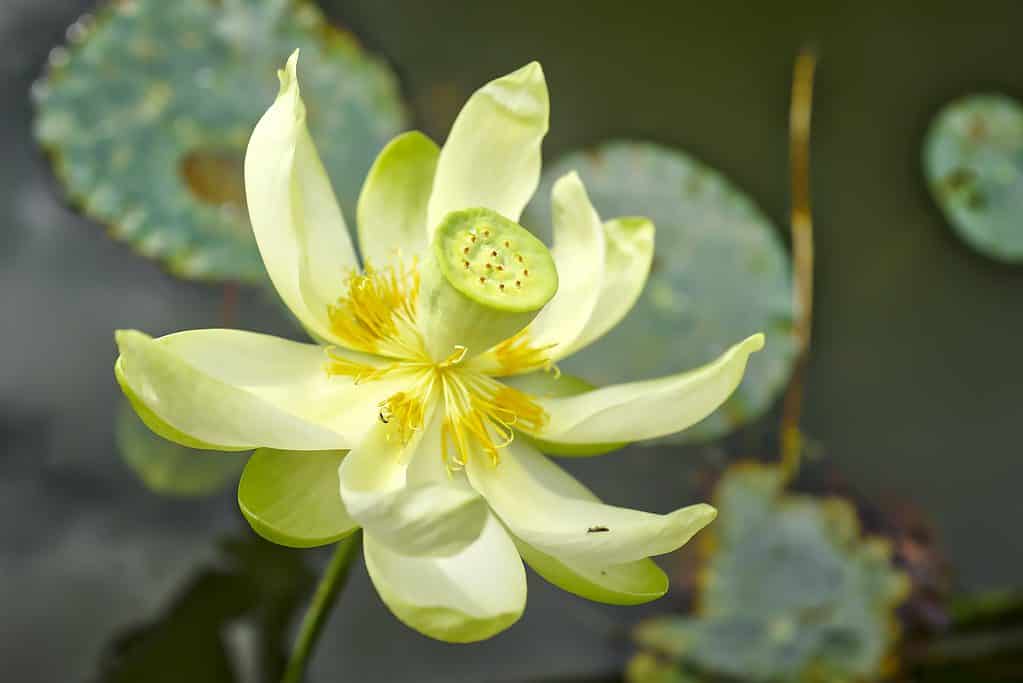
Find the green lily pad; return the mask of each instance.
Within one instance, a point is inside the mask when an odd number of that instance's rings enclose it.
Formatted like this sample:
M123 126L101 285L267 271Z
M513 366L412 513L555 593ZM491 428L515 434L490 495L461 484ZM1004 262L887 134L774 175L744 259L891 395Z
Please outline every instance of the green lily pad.
M294 49L301 48L300 72L311 132L351 223L360 184L381 146L405 125L405 113L393 72L380 61L364 53L351 36L329 26L316 6L302 0L131 0L108 4L93 18L85 17L68 30L70 45L53 50L48 71L32 90L38 108L34 134L51 154L57 175L71 200L92 218L109 226L111 235L164 264L174 274L193 279L263 282L266 275L245 212L241 164L252 128L275 97L278 85L274 75Z
M721 513L706 542L714 551L704 567L698 600L699 615L691 617L665 617L648 620L637 628L636 637L641 646L703 672L750 681L820 681L875 680L895 637L894 610L908 593L908 579L892 567L889 544L877 538L862 537L855 510L847 501L783 494L784 480L780 467L741 465L732 467L719 483L714 501Z
M192 449L166 440L149 430L136 414L128 402L124 402L117 415L115 433L116 443L121 457L150 490L164 495L184 497L194 497L210 495L237 481L246 463L246 454Z
M932 195L956 233L973 248L991 258L1012 263L1023 263L1023 107L1014 99L999 94L977 94L951 102L938 113L927 134L923 154L924 171Z
M580 173L593 203L604 220L627 215L649 216L656 225L656 245L651 276L633 311L605 337L559 365L599 385L656 377L706 364L739 340L761 330L768 336L765 350L751 357L745 377L736 393L714 414L669 441L704 441L719 437L763 414L783 389L791 375L796 347L793 326L795 316L789 261L778 232L759 208L720 174L679 151L649 143L620 141L567 155L545 170L538 193L528 208L524 223L550 242L550 190L557 178L574 169Z

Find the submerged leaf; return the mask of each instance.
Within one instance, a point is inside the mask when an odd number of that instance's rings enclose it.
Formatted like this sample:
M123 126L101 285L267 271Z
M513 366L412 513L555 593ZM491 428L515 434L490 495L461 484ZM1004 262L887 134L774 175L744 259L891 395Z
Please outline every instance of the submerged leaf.
M363 52L349 35L330 27L317 8L304 0L263 2L256 0L137 0L109 4L95 18L85 17L68 30L71 46L53 51L48 73L33 89L37 105L36 136L52 155L55 170L71 199L91 217L109 226L111 234L185 278L262 282L265 273L248 222L244 203L241 164L249 133L278 90L274 72L294 49L302 48L301 72L311 131L339 197L352 220L359 187L379 148L403 125L405 116L393 73L379 61Z
M789 378L795 354L793 295L787 256L774 227L756 205L723 176L677 150L640 142L612 142L588 151L568 155L546 169L540 187L527 213L525 224L549 240L551 186L556 179L572 170L579 171L593 204L605 221L619 216L642 215L652 219L656 227L654 261L649 281L631 313L607 336L558 365L599 385L654 377L707 363L740 339L762 330L767 336L766 348L751 359L741 385L721 409L669 441L701 441L717 438L766 412Z
M1016 263L1023 262L1023 132L1023 106L1013 99L996 93L969 96L950 103L938 113L926 137L923 154L924 170L933 197L958 235L979 252L998 260Z

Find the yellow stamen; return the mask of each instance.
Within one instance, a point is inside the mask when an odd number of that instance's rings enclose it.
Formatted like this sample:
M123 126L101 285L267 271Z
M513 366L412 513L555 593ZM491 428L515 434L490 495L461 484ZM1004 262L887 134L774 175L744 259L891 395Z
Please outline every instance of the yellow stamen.
M548 352L557 345L553 343L535 347L529 338L528 327L495 346L492 352L503 372L511 374L542 368L546 369L550 367L550 360Z
M417 299L421 282L415 262L409 269L400 264L379 271L367 265L363 274L352 273L346 281L346 291L328 311L332 332L347 349L387 357L383 362L353 358L336 347L327 349L327 374L354 378L356 385L403 373L409 377L408 387L379 403L379 420L388 426L389 438L397 438L404 447L423 429L437 381L443 401L436 407L445 411L441 424L441 451L448 469L463 469L471 456L486 456L494 465L500 461L500 451L513 441L516 428L535 432L545 424L549 416L527 394L502 384L465 360L469 349L456 345L450 355L440 362L428 358L417 324ZM552 367L547 352L555 345L537 346L531 343L525 330L495 347L493 354L505 373Z
M346 292L338 300L336 305L327 307L332 330L340 342L350 349L398 358L424 358L422 339L416 327L417 301L420 283L417 265L414 260L409 268L402 264L378 270L367 264L363 273L351 273L346 280Z
M326 351L328 358L326 369L329 376L349 376L354 378L355 385L368 381L373 381L402 368L403 364L399 363L394 363L378 366L357 362L340 355L336 349L328 347Z
M468 351L467 347L460 345L454 347L455 351L446 359L437 366L440 368L446 368L461 363Z
M499 462L501 449L510 444L514 438L514 425L521 425L536 431L546 423L547 415L528 395L485 376L466 373L444 373L442 385L446 416L442 426L442 457L449 469L459 469L465 466L473 451L485 453L495 465Z
M394 424L396 433L402 446L407 445L414 434L422 429L424 425L426 409L435 379L435 374L429 371L421 373L417 381L406 391L397 392L379 404L379 419L385 424Z

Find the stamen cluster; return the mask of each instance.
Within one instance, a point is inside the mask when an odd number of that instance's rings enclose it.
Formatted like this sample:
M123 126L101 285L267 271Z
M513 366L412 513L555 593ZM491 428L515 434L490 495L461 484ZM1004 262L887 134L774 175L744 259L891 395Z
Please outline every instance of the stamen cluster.
M417 299L420 283L417 266L414 261L408 268L401 264L380 270L367 267L364 273L349 275L345 294L328 311L333 331L347 348L393 358L393 362L378 364L356 360L336 349L328 349L327 373L353 377L356 383L374 381L401 373L409 374L409 387L380 402L380 422L392 426L394 436L405 445L423 428L432 407L445 411L441 421L441 455L449 469L462 469L474 452L484 454L495 464L499 461L500 451L514 439L515 427L520 425L532 430L541 429L548 416L526 393L507 386L485 373L462 364L468 350L459 346L443 361L435 362L427 356L417 322ZM529 344L528 333L524 330L493 349L502 371L546 367L550 363L546 354L550 346L536 347Z

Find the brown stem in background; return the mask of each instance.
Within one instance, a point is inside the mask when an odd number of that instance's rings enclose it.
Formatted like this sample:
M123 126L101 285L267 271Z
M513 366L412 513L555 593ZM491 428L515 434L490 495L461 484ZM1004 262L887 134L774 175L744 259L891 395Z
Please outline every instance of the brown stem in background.
M802 448L800 428L804 376L811 336L813 296L813 262L814 258L809 174L810 154L810 129L816 56L808 49L799 54L794 67L790 115L791 227L795 309L798 313L794 329L797 341L796 358L792 377L784 396L781 424L781 446L782 466L790 479L798 472Z
M226 282L223 287L221 315L221 323L224 328L235 328L236 313L238 296L238 285L234 282Z

